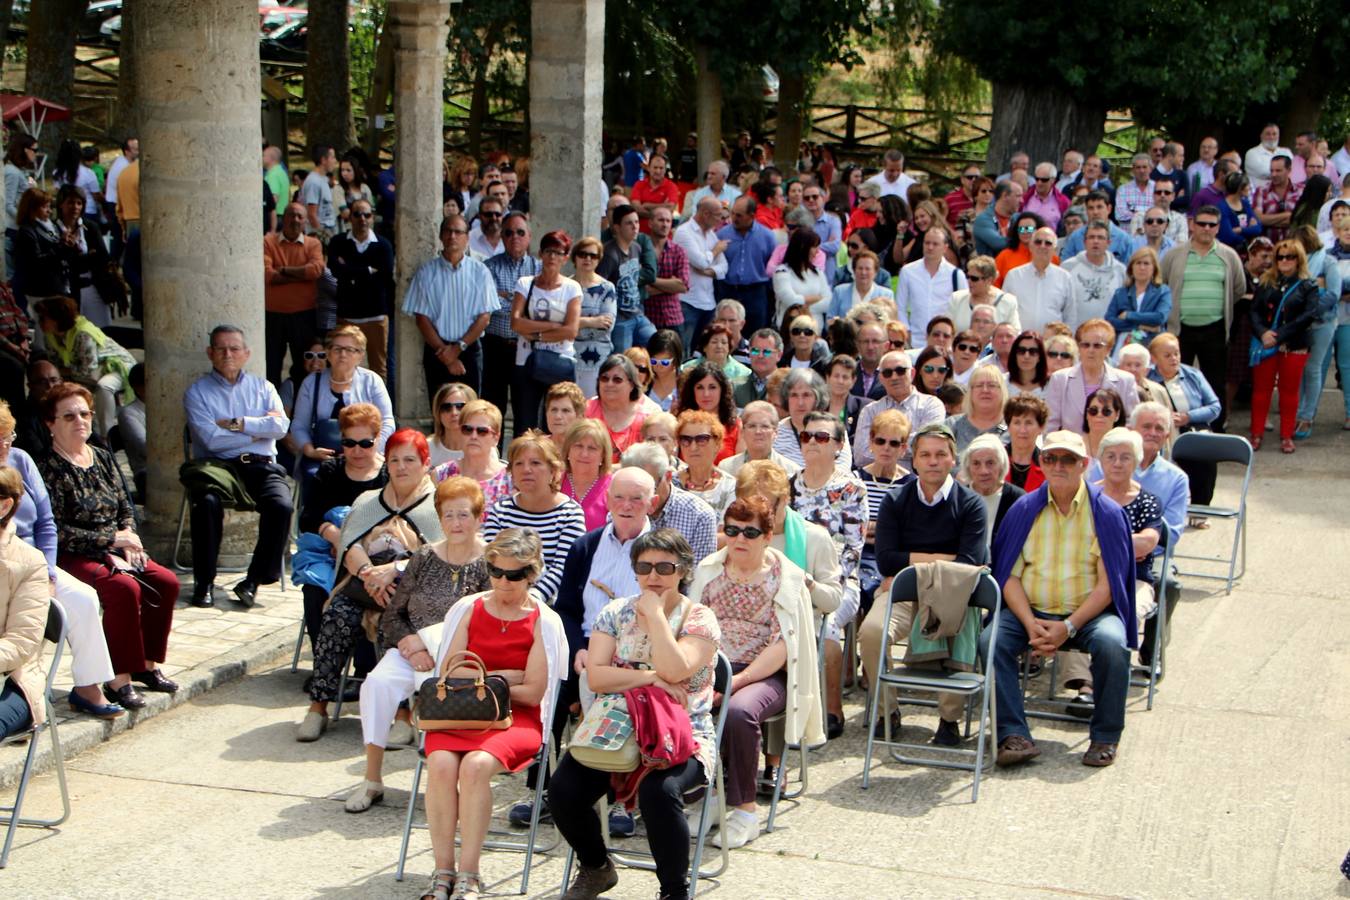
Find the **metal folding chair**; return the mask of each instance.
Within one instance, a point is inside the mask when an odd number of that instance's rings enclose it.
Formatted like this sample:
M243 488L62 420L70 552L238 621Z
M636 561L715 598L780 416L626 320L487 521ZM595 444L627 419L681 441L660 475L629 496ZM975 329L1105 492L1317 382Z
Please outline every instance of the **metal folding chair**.
M1156 602L1153 612L1146 618L1155 621L1154 630L1153 655L1147 678L1131 678L1131 687L1147 687L1146 711L1152 710L1158 683L1164 676L1165 651L1170 625L1167 597L1168 587L1171 581L1172 561L1177 540L1170 526L1164 524L1160 544L1165 552L1158 558L1161 562L1160 571L1154 581Z
M936 671L903 666L892 668L889 642L883 641L876 667L876 678L869 691L866 750L864 760L862 788L869 788L874 744L882 743L888 747L892 760L905 763L973 771L972 802L977 802L987 747L991 764L996 751L994 710L991 702L993 675L977 669L971 672ZM874 725L877 721L884 688L889 685L894 688L927 693L957 693L965 696L967 712L966 737L970 737L970 698L979 697L979 725L976 750L897 741L890 733L889 717L885 715L885 737L880 739L875 736ZM1002 607L1001 592L988 571L982 573L969 601L969 608L983 610L989 616L990 646L997 646L999 619ZM885 621L889 621L893 605L900 602L917 602L917 582L915 569L911 566L898 573L886 600ZM905 751L921 751L924 755L915 757Z
M808 788L809 782L808 751L816 748L799 743L785 742L785 713L779 713L765 719L762 724L766 752L780 757L779 764L776 768L769 813L765 829L766 833L770 833L775 829L777 811L780 800L794 800L802 796ZM818 680L822 709L822 722L825 715L825 645L828 626L827 617L822 617L817 640L817 660ZM786 786L787 757L793 752L799 753L799 773L795 788L789 790Z
M3 847L0 851L0 869L7 865L17 827L21 825L54 828L65 822L71 814L71 802L66 777L63 754L52 699L53 686L66 641L67 623L63 608L54 598L50 603L43 639L54 644L54 651L44 684L43 702L46 709L46 720L41 724L0 740L0 744L14 743L26 739L29 743L13 806L0 807L1 811L9 814L0 817L0 825L8 825ZM62 814L56 818L22 817L22 807L33 772L40 736L45 731L50 732L56 771L63 809Z
M714 787L720 799L725 797L722 767L719 762L715 775L710 775L710 783L698 789L703 793L696 801L700 804L699 824L696 835L690 835L696 841L691 861L689 895L691 899L696 895L699 878L710 879L719 877L729 867L730 849L723 847L720 852L720 860L716 867L705 870L702 863L704 850L710 828L709 813L710 788ZM715 676L714 689L723 696L722 703L715 717L715 740L720 746L729 707L728 700L731 696L732 672L729 659L719 650L715 658ZM611 846L609 854L615 864L655 872L655 865L650 852L636 849L626 849L621 852ZM569 846L564 865L561 894L567 890L576 851ZM719 828L725 829L725 802L719 802L717 811ZM603 809L601 815L602 829L605 818Z
M1246 536L1247 497L1253 468L1253 450L1247 439L1237 435L1202 432L1187 432L1178 438L1172 449L1172 461L1177 462L1186 461L1211 464L1232 463L1243 466L1243 476L1237 507L1188 504L1187 515L1233 520L1235 527L1232 546L1227 556L1200 556L1175 554L1175 559L1185 559L1211 563L1227 563L1227 575L1215 574L1199 570L1184 570L1180 574L1226 582L1226 593L1231 594L1234 580L1245 574L1247 553ZM1241 568L1237 569L1240 549Z

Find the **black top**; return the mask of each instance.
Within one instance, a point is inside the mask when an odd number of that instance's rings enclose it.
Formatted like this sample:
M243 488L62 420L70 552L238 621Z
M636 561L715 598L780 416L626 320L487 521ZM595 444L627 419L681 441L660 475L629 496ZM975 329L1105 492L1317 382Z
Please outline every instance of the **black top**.
M1278 344L1291 351L1309 349L1309 331L1318 314L1319 290L1315 280L1304 279L1294 284L1292 280L1282 278L1272 285L1258 285L1252 300L1249 316L1255 338L1259 340L1264 331L1275 329ZM1287 292L1288 296L1281 310L1280 305ZM1278 309L1280 321L1274 322Z
M14 257L15 269L20 275L22 291L26 296L40 297L70 294L64 256L66 252L61 240L54 227L50 229L36 223L31 223L19 229L14 239Z
M135 528L135 511L116 470L116 464L109 451L90 446L94 463L88 468L77 467L58 454L53 452L38 460L39 471L48 490L53 517L57 528L58 545L61 552L93 559L102 559L111 551L116 531Z
M1131 533L1136 534L1147 529L1153 529L1161 535L1164 527L1161 503L1155 495L1141 489L1135 499L1123 507L1125 513L1130 523ZM1136 561L1136 579L1151 584L1155 583L1152 565L1153 556L1149 555L1142 560Z
M394 256L390 243L373 235L364 251L360 251L350 234L338 234L331 239L328 246L328 265L337 283L337 314L340 319L361 319L387 315L391 312L394 289Z
M348 477L343 457L336 456L321 463L314 480L307 492L304 505L301 511L299 523L301 532L316 533L326 513L336 506L350 506L364 492L381 488L388 483L387 469L383 465L375 477L367 481L355 481Z
M878 569L883 576L893 576L910 564L910 555L917 552L954 554L957 561L977 566L989 563L989 551L985 542L986 512L983 499L971 489L957 482L953 483L946 499L931 507L919 500L919 481L915 479L891 491L881 502L875 529L875 544Z

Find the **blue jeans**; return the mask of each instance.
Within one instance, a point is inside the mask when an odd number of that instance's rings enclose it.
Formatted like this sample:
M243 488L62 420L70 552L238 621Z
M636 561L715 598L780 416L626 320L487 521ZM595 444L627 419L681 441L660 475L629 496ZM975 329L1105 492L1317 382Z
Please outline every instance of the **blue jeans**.
M1333 340L1333 347L1342 390L1345 409L1345 418L1350 421L1350 323L1336 325ZM1331 362L1332 353L1328 352L1322 362L1322 378L1325 385Z
M633 346L646 347L648 341L656 332L656 327L644 314L638 313L633 315L620 314L616 320L611 333L613 345L613 353L620 354Z
M697 309L681 301L683 316L683 324L677 327L683 346L685 359L692 358L694 340L713 319L716 310L707 310Z
M1334 336L1337 330L1335 312L1324 321L1314 323L1309 332L1309 358L1303 372L1297 416L1297 420L1311 422L1315 420L1320 397L1327 372L1327 361L1329 357Z
M31 711L28 703L12 679L7 681L0 695L0 739L26 731L32 724Z
M1095 703L1090 726L1091 741L1118 743L1124 726L1126 697L1130 679L1130 655L1124 625L1113 609L1109 609L1080 628L1077 636L1061 645L1061 650L1079 650L1090 654ZM981 636L981 656L987 671L993 670L998 724L997 741L1015 735L1031 739L1026 719L1018 656L1029 647L1027 633L1019 620L1006 609L1001 616L998 638L991 663L989 642L991 630L985 629ZM1062 619L1033 610L1037 619L1054 620Z

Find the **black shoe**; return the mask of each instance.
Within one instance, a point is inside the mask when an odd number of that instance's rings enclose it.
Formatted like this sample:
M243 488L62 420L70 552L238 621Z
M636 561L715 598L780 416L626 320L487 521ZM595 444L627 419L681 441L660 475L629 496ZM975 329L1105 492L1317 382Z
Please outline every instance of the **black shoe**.
M938 727L932 740L933 744L938 746L953 747L959 746L961 742L961 736L959 723L940 719Z
M1094 710L1094 699L1092 693L1088 691L1081 691L1066 704L1066 713L1078 719L1087 720L1092 717Z
M777 777L777 768L767 764L756 784L756 795L760 797L764 797L768 798L773 796Z
M141 709L145 707L146 701L143 695L132 684L128 683L117 689L113 689L105 684L103 688L103 694L108 701L119 705L126 709Z
M140 683L149 691L173 694L179 690L179 684L165 677L159 667L151 670L131 674L132 680Z
M827 740L832 740L842 736L844 729L844 721L842 717L832 714L827 714L827 727L826 732Z
M200 608L211 608L215 606L213 586L207 586L204 588L195 588L191 597L190 602L192 606Z
M897 708L890 713L890 726L892 739L897 739L901 728L901 716L900 712ZM885 740L885 721L882 719L878 719L874 726L873 734L876 739Z
M259 586L246 578L242 580L234 586L233 591L236 596L238 603L246 608L253 608L256 604L256 594Z
M344 703L354 703L359 702L362 682L359 680L349 679L346 684L342 699Z

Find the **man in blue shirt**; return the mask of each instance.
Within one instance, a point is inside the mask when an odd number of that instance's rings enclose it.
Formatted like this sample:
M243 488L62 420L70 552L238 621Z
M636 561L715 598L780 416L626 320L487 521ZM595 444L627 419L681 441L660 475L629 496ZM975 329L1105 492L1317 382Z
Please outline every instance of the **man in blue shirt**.
M736 199L732 206L732 223L718 230L717 239L728 241L724 256L727 262L727 275L719 283L719 299L729 298L738 300L745 308L745 330L751 333L771 324L769 308L769 280L765 271L769 258L778 245L773 232L755 220L756 204L752 197L743 196Z
M251 354L241 328L223 324L212 330L207 353L214 369L190 385L184 398L194 460L209 460L206 478L185 483L189 496L194 579L193 606L214 606L213 589L222 537L224 504L221 484L232 480L247 494L260 516L257 538L246 576L233 589L240 605L254 607L257 586L279 582L293 508L285 469L276 463L276 441L286 435L290 425L275 387L267 380L243 370Z
M813 227L820 240L819 248L825 255L825 276L828 284L833 284L837 266L836 259L842 240L842 227L838 216L824 210L825 192L819 186L813 185L806 188L803 194L803 204L814 218Z
M1108 195L1103 191L1092 191L1084 202L1089 223L1101 221L1107 224L1110 236L1109 250L1114 257L1123 264L1127 264L1135 248L1130 235L1111 220L1112 203ZM1060 258L1066 260L1083 252L1086 228L1080 228L1068 237L1060 253Z
M638 135L633 140L631 148L623 154L624 183L630 188L636 185L638 181L642 179L647 158L646 142L644 136Z

